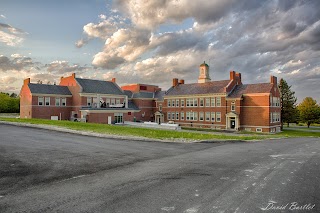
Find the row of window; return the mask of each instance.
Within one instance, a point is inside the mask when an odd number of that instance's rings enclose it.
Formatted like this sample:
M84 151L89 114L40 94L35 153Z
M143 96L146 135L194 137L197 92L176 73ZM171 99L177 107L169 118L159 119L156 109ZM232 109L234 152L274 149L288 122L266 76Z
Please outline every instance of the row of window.
M183 106L192 107L199 107L197 106L204 107L220 107L221 105L221 97L211 97L206 98L196 98L178 99L168 99L167 102L167 106L170 107L185 107Z
M198 121L217 122L221 122L221 112L185 112L168 112L167 115L167 120L181 120L194 121Z
M100 102L103 103L107 104L105 105L107 106L112 105L119 104L122 102L120 102L121 100L120 99L112 98L106 98L105 100L101 98L100 97ZM87 106L93 106L91 105L95 103L96 104L98 104L99 103L97 97L87 97Z
M52 104L50 103L51 97L38 97L38 105L41 106L49 106ZM64 98L56 97L55 100L55 106L66 106L66 98Z
M271 111L270 116L270 122L273 123L280 122L280 112L274 112L272 113Z
M280 98L278 97L274 97L270 96L270 106L280 106Z

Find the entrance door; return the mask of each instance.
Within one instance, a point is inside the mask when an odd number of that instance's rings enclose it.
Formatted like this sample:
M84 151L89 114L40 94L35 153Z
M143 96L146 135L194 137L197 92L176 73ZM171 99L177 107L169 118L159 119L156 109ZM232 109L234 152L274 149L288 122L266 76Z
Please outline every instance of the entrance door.
M157 122L160 126L161 122L161 116L157 116Z
M230 127L231 129L235 129L235 118L230 118Z
M108 116L108 124L112 124L112 117L110 116Z

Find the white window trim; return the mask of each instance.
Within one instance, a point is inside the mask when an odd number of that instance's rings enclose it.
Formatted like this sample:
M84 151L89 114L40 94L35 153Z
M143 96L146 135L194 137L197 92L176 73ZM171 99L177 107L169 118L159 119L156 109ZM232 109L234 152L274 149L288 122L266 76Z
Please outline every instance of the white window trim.
M44 106L44 97L38 97L38 105L40 106ZM42 101L39 100L42 99ZM41 103L43 104L40 104Z
M60 106L61 105L61 99L60 98L55 98L55 106ZM57 102L57 101L59 101ZM58 104L57 103L58 103Z
M45 97L45 102L44 100L45 106L49 106L50 106L51 102L50 104L50 97ZM48 105L47 104L47 100L49 100L48 103Z

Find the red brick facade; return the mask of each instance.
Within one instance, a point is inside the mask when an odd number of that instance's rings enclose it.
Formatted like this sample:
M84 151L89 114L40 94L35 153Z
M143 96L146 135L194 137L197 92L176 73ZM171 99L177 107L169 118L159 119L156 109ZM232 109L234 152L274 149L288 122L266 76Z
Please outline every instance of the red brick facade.
M253 84L242 85L241 73L230 71L230 80L216 81L210 81L209 66L205 63L200 66L200 73L198 83L188 84L182 79L173 78L172 86L167 92L162 92L158 86L143 84L137 84L125 85L120 88L116 83L115 77L110 82L76 78L75 74L68 77L62 77L59 86L39 85L30 84L30 79L25 80L20 92L21 100L20 118L35 118L73 120L83 120L87 122L108 124L129 121L154 121L158 123L165 122L173 122L185 126L201 128L254 131L261 132L273 132L280 131L280 96L276 77L272 76L269 83ZM102 86L103 90L96 84ZM90 87L95 87L96 91Z

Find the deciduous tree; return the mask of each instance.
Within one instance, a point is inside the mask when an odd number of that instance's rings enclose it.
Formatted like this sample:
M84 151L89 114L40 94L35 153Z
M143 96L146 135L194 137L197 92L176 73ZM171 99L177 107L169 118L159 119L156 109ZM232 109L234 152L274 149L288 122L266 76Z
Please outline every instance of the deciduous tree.
M320 108L317 104L316 100L310 97L306 97L298 106L298 107L300 118L301 121L306 123L309 129L310 125L310 124L314 123L319 120L320 114Z

